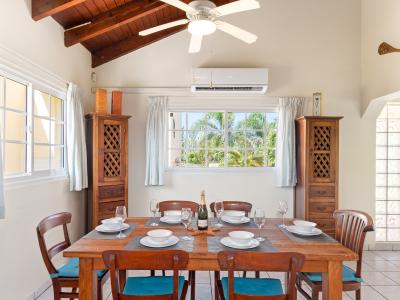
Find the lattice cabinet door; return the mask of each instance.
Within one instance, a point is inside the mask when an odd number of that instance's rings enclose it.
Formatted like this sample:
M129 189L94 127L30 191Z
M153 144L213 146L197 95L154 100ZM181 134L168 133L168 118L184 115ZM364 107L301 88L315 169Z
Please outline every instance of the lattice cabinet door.
M309 133L310 141L309 148L310 146L309 157L309 178L310 182L321 183L334 183L336 178L336 170L337 136L336 124L335 121L312 121L309 128L310 132Z
M125 159L126 155L125 139L126 125L125 121L113 120L108 120L104 119L99 122L99 168L98 170L100 182L121 181L124 179L126 170L126 163Z

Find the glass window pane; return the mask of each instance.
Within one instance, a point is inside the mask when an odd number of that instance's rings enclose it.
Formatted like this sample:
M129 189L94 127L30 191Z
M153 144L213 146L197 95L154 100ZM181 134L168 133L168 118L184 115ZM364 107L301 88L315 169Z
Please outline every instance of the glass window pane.
M393 146L400 146L400 133L389 133L388 136L388 145Z
M395 187L400 186L400 174L388 174L388 186Z
M400 159L400 147L388 147L388 159Z
M386 202L384 201L376 201L376 214L386 214Z
M248 113L247 115L246 124L246 128L252 130L264 130L266 121L265 118L265 113L261 112L255 112L253 113Z
M236 148L246 148L247 144L246 133L245 131L234 131L228 133L228 142L229 147Z
M387 226L391 228L400 228L400 215L388 215L387 218ZM394 213L392 212L390 211L390 213Z
M10 108L16 109L22 111L26 111L27 89L28 88L24 85L15 81L8 79L6 79L6 96L5 98L7 107Z
M400 119L389 119L388 122L388 131L391 132L400 132ZM396 116L399 118L400 116Z
M37 118L35 116L34 121L34 142L37 143L42 143L49 144L50 142L50 121L45 119Z
M10 111L6 111L5 138L8 140L20 141L25 142L26 140L26 116L23 114L18 113Z
M388 168L388 172L391 173L400 173L400 160L388 160L387 162Z
M0 106L3 107L4 107L4 94L5 90L4 92L5 84L5 78L1 76L0 77Z
M185 112L170 112L169 115L169 129L172 130L187 130L186 121L186 117L187 113Z
M53 121L51 121L51 144L62 145L63 143L63 124L60 124Z
M207 124L208 131L209 130L223 130L224 128L224 121L225 123L224 113L222 112L211 112L206 114Z
M184 156L185 166L188 167L205 167L205 163L206 161L205 157L206 155L206 151L204 150L187 150L187 151Z
M392 187L388 188L388 200L400 200L400 188L395 188Z
M268 150L267 151L267 155L266 160L267 158L266 162L268 167L275 167L276 155L276 151L271 149L270 149Z
M228 129L231 130L236 130L245 129L246 126L245 125L246 115L247 114L238 112L239 113L228 113Z
M387 241L397 242L400 241L400 230L398 228L394 229L388 228L387 231Z
M41 92L37 90L34 90L34 115L46 117L50 117L50 95L46 93Z
M378 147L380 146L376 147L376 158L379 159L387 159L387 154L388 150L387 147Z
M400 115L400 105L392 104L388 104L387 117L390 118L398 118Z
M381 228L385 228L386 226L386 215L376 215L376 227Z
M181 167L185 166L185 165L184 156L183 158L184 153L182 149L169 149L169 167Z
M388 128L387 127L387 120L385 119L377 119L376 124L376 132L387 132Z
M186 144L186 136L187 136L186 132L182 131L170 131L168 132L169 148L184 148Z
M207 132L207 147L210 148L224 148L224 134L223 132L215 131L209 131L211 132Z
M387 175L385 174L376 174L376 186L380 187L388 185L387 184Z
M382 187L376 187L376 200L386 200L387 195L386 194L387 191L386 188Z
M267 114L266 112L267 121L269 124L273 124L273 126L277 127L278 117L278 113L276 112L268 112Z
M241 167L245 166L245 155L244 150L233 150L233 149L228 151L228 167Z
M387 173L387 162L389 161L385 160L376 160L376 173Z
M205 117L206 115L205 113L197 112L189 112L188 114L187 112L188 124L188 129L191 130L202 130L206 128L207 126L207 122Z
M50 151L51 161L51 169L62 169L63 167L63 147L52 146Z
M400 214L400 201L388 201L387 205L388 209L389 212L395 214Z
M206 144L206 139L205 132L201 131L189 131L188 133L187 131L186 146L188 148L205 148Z
M248 148L257 149L255 148L261 149L259 148L264 148L265 140L264 131L257 131L254 130L250 131L246 131L246 147Z
M26 172L26 144L5 143L5 159L4 170L5 176L15 175L22 174Z
M264 152L262 151L247 151L246 166L251 167L263 167L264 165Z
M47 170L49 169L50 159L49 161L50 152L50 148L51 147L47 146L36 145L35 147L34 145L34 171Z
M63 100L60 99L56 97L52 96L51 99L51 118L56 120L58 121L62 121L63 119Z
M387 145L388 139L387 141L388 137L388 134L386 133L377 133L376 136L376 145L379 146L383 146Z
M4 109L2 108L0 108L0 139L3 139L4 137Z
M208 159L208 167L213 168L224 167L224 151L217 151L211 150L213 151L208 151L207 155Z
M386 229L382 228L376 228L375 233L376 242L377 241L379 242L386 241Z

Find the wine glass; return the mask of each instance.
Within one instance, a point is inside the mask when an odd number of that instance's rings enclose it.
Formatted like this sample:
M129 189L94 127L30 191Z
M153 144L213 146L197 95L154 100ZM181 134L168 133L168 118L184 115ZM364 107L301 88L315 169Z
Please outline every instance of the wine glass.
M257 208L254 213L254 221L257 226L259 229L259 235L257 238L257 240L261 242L266 240L263 238L261 236L261 230L264 226L266 221L265 216L265 212L263 209Z
M223 227L223 223L222 225L221 220L224 210L224 208L223 201L216 201L214 207L216 215L218 222L215 226L218 227Z
M126 208L125 206L117 206L116 209L115 213L115 217L117 218L120 223L120 231L118 235L117 236L118 239L122 239L127 237L123 232L122 234L123 224L127 217L127 213Z
M150 211L152 212L153 216L153 222L149 225L152 226L159 226L159 225L156 221L156 215L159 210L159 203L156 199L152 199L150 202Z
M288 210L288 204L286 200L280 200L279 203L278 212L282 217L282 224L278 226L281 228L285 228L286 226L284 221L284 217Z
M181 211L181 222L184 226L187 231L188 229L188 228L191 223L193 215L193 213L190 208L182 208ZM186 235L182 237L182 240L189 241L193 240L192 239L192 237Z

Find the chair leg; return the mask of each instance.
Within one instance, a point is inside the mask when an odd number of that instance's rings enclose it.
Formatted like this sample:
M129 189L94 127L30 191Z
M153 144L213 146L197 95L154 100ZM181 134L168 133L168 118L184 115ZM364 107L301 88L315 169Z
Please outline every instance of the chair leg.
M155 275L155 270L151 270L150 273L150 274L153 278Z
M74 293L78 292L77 291L77 288L72 288L71 292ZM75 298L73 295L70 299L70 300L74 300Z
M317 289L313 289L312 291L312 295L311 299L314 300L318 300L319 298L319 291Z
M53 281L53 286L54 300L58 300L62 299L60 297L60 288L61 290L60 286Z
M258 278L260 278L260 272L258 271L255 272L255 277Z
M195 281L196 273L193 271L191 271L192 275L191 276L191 284L190 282L191 288L191 300L195 300Z
M243 278L246 278L247 274L247 272L245 271L243 271Z
M356 300L361 300L361 288L355 291L356 296Z
M215 271L214 274L214 294L215 294L214 296L215 300L220 300L219 292L219 288L218 283L220 279L220 273L219 271Z

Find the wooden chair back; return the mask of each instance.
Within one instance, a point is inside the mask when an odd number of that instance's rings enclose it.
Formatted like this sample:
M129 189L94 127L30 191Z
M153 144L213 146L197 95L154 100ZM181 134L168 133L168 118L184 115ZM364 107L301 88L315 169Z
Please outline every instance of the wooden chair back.
M357 253L360 259L357 261L357 265L356 276L361 277L362 256L363 252L365 237L367 232L374 230L372 217L365 213L360 211L350 210L338 210L334 212L334 216L336 224L335 229L335 236L336 240L346 247Z
M303 254L292 252L284 252L280 253L276 252L272 253L261 253L237 251L223 251L218 254L218 262L221 270L228 271L228 290L229 300L249 300L253 299L278 300L292 300L296 299L297 292L295 286L296 278L297 274L301 269L304 263L305 258ZM234 271L264 271L287 272L286 288L286 294L271 296L256 296L238 294L234 294Z
M188 253L178 250L152 251L134 251L112 250L103 252L103 259L106 267L110 270L110 272L113 300L136 300L140 299L147 300L178 300L178 289L179 271L185 269L188 263L189 257ZM125 277L121 281L120 274L130 270L156 270L154 269L173 270L173 294L167 295L143 296L131 296L122 294L125 284Z
M190 208L194 214L198 211L198 207L199 207L198 203L192 201L180 200L169 200L165 201L161 201L159 204L159 210L162 216L165 211L174 210L179 210L179 211L183 208Z
M246 214L246 216L249 216L249 212L250 214L252 208L252 204L248 202L238 201L223 201L224 210L233 210L244 211ZM215 210L215 202L213 202L210 204L210 208L214 215L214 217L216 213Z
M51 260L54 256L69 247L71 244L68 232L67 224L71 223L72 214L66 212L62 212L47 217L42 220L38 225L36 229L39 244L42 257L44 261L49 274L53 274L57 272L57 270L53 264ZM48 248L46 244L45 237L46 232L58 226L62 226L63 230L64 240Z

